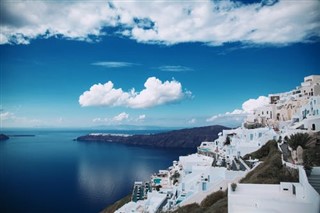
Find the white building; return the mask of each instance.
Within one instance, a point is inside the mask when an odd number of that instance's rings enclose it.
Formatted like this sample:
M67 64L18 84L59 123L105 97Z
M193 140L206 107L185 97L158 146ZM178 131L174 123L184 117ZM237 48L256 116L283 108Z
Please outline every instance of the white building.
M212 166L213 160L213 158L207 156L196 154L190 154L192 155L184 156L180 156L179 158L179 162L182 167L185 174L191 173L194 166L204 166L208 167Z
M235 213L243 212L247 213L267 213L271 212L280 213L284 212L297 213L305 212L312 213L320 213L320 196L309 183L303 167L299 167L299 183L289 182L282 182L279 184L238 184L234 192L229 185L228 190L228 213Z
M316 131L314 132L320 131L320 96L313 96L315 97L310 97L307 104L301 107L298 114L294 117L294 121L296 122L295 126L296 126L300 124L297 128L305 129L309 131Z
M222 134L220 134L219 138L213 142L205 142L200 145L199 150L203 151L207 149L214 153L218 153L220 156L227 157L227 156L231 159L238 156L243 156L258 149L262 146L268 141L273 139L277 140L279 136L272 128L266 127L262 128L248 129L244 127L240 127L236 129L227 130L223 130ZM230 145L226 146L225 145L227 141L230 141Z
M270 126L275 128L279 128L279 121L288 121L295 117L296 114L300 113L300 109L308 103L310 98L320 96L320 75L312 75L304 78L304 82L301 83L301 86L295 87L297 88L288 92L269 95L270 100L269 104L262 107L256 109L253 115L248 116L246 121L246 125L253 126L259 124L262 126Z
M117 213L127 213L131 212L140 213L154 213L158 212L158 209L164 204L167 197L167 195L166 194L162 194L155 191L148 193L148 199L139 201L137 202L132 202L132 201L126 204L114 212Z
M179 161L174 161L172 166L165 170L159 170L159 173L152 176L151 181L156 190L147 193L146 199L135 202L130 202L119 209L115 212L153 212L174 210L178 207L194 203L199 203L207 196L219 190L225 190L228 186L228 212L306 212L311 213L320 212L320 196L309 183L302 167L299 167L299 183L282 182L278 184L238 184L236 191L231 191L230 183L237 182L251 170L240 157L257 150L270 140L278 140L280 135L284 137L299 132L320 132L320 74L304 77L304 82L294 90L283 93L269 95L270 100L269 104L255 110L254 115L249 115L245 123L240 127L236 129L224 130L218 134L218 139L212 142L204 141L198 148L198 153L179 157ZM315 170L320 176L320 168ZM294 164L291 168L298 168ZM224 167L213 167L219 165Z

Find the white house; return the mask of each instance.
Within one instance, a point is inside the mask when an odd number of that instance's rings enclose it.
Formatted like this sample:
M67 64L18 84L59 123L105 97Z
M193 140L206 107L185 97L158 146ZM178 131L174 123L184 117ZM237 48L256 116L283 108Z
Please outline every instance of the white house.
M296 183L292 182L282 182L279 184L238 184L234 192L229 185L228 190L228 212L231 213L259 213L276 212L280 213L284 212L297 213L305 212L312 213L320 213L320 195L316 191L309 183L304 169L300 165L299 170L299 182Z

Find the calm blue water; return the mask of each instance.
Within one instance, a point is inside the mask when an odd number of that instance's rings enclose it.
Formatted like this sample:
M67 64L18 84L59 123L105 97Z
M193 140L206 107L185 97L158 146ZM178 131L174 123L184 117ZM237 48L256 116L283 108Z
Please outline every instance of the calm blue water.
M150 175L160 169L164 169L172 165L172 160L177 160L179 156L194 152L196 150L184 149L164 149L129 146L119 144L101 143L89 143L72 141L77 137L94 131L45 131L33 130L23 131L2 131L6 134L35 134L35 137L13 137L6 141L0 143L0 212L98 212L115 201L131 192L133 182L139 180L143 181L149 179ZM115 134L120 132L111 131Z

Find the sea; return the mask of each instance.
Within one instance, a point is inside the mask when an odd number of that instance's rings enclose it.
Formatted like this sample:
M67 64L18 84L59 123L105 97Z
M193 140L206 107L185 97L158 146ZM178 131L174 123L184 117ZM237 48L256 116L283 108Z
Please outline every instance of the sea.
M73 140L79 136L94 133L129 134L147 134L160 132L160 130L149 131L81 130L33 129L8 129L0 132L11 136L9 140L0 142L0 212L92 212L96 213L123 197L131 193L134 181L149 181L151 175L161 169L165 169L172 165L172 161L178 160L179 156L195 153L196 149L174 149L156 148L101 142L78 142Z

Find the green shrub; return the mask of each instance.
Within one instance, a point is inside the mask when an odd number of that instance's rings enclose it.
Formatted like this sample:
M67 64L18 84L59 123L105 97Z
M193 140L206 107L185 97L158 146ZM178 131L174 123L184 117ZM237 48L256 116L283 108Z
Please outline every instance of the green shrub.
M288 143L293 150L296 150L299 145L304 149L306 148L306 144L311 140L311 136L310 138L309 134L305 133L297 133L295 134L290 136L289 140L288 138Z

